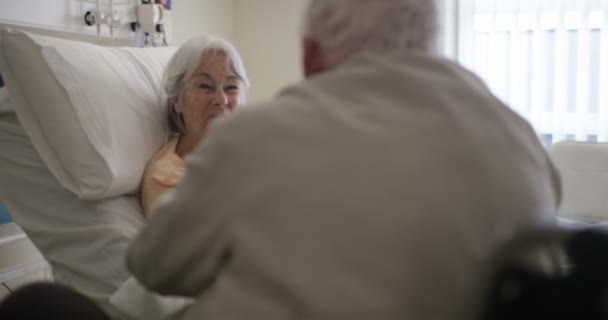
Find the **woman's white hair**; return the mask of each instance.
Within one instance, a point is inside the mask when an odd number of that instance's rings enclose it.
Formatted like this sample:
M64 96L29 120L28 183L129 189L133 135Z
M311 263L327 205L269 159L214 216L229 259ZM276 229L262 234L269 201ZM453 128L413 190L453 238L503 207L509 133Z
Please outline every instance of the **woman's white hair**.
M435 54L438 48L437 40L439 29L439 22L437 5L435 0L309 0L307 13L303 22L303 36L316 42L319 46L327 67L333 67L359 51L376 51L381 52L399 50L415 50Z
M240 91L240 105L244 104L246 99L247 91L250 85L243 62L238 52L234 46L225 40L208 36L203 36L190 39L179 48L173 55L165 69L163 80L163 88L162 92L163 98L168 107L169 126L171 131L178 134L183 134L185 130L183 121L180 115L175 110L173 106L184 89L186 81L191 78L199 67L202 59L211 59L219 53L225 54L230 67L232 68L243 84L243 88Z

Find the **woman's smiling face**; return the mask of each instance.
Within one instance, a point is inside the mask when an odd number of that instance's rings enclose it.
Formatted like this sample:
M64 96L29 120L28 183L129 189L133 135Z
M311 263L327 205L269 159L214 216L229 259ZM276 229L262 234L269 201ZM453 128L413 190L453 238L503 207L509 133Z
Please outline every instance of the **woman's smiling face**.
M183 140L187 140L188 144L195 145L199 143L205 135L212 120L217 117L236 108L240 102L242 82L233 69L230 61L225 53L220 51L211 51L204 55L198 68L191 78L186 80L183 89L174 106L176 112L181 115L185 129Z

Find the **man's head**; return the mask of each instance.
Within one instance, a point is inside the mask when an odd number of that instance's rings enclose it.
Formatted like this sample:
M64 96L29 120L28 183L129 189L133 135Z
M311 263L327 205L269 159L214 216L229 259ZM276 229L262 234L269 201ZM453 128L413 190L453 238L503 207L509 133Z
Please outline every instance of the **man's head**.
M436 0L309 0L303 27L303 56L304 70L307 77L333 68L352 56L363 51L388 52L402 50L412 50L435 54L437 49L438 19Z

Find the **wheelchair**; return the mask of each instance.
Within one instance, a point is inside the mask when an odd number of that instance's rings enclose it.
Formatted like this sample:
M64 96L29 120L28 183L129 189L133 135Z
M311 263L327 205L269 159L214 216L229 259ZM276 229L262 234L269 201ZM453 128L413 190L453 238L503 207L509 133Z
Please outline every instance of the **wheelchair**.
M599 228L569 229L553 227L524 233L498 252L496 263L498 271L490 282L489 295L482 317L483 320L563 320L591 320L608 319L608 232ZM521 262L535 255L535 266ZM545 266L537 259L542 251L545 255Z

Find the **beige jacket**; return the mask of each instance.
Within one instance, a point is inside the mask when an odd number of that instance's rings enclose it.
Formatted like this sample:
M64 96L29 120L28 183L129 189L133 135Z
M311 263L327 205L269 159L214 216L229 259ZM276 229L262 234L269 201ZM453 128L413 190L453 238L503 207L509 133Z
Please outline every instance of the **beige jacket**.
M517 230L546 215L552 215L558 206L560 191L556 172L530 125L495 98L479 79L453 62L413 53L389 55L364 54L331 71L287 89L269 103L246 108L214 126L202 146L186 158L187 173L180 185L162 200L155 214L129 250L128 267L143 284L161 293L194 296L198 301L183 315L183 319L365 319L471 320L479 310L484 291L484 276L490 272L490 255Z

